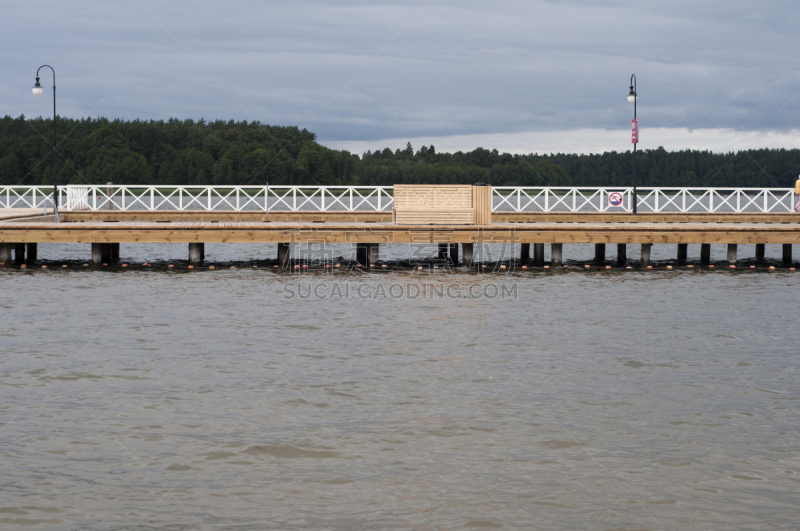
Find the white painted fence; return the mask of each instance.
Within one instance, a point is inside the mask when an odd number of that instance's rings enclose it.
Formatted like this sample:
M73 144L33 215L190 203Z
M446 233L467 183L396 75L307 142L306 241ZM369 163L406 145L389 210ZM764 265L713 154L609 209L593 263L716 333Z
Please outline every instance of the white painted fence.
M59 210L96 210L258 211L391 211L393 203L392 187L338 186L322 187L300 186L260 186L223 187L94 185L90 186L64 186L59 188ZM797 200L794 189L772 188L638 188L638 211L658 213L674 212L689 213L743 213L792 212ZM493 212L630 212L633 193L631 188L563 187L493 187ZM52 186L32 187L0 187L0 208L42 208L52 204Z
M746 213L791 212L796 204L795 189L783 188L648 188L637 189L637 211L643 213ZM515 187L493 187L493 212L628 212L632 210L633 188Z

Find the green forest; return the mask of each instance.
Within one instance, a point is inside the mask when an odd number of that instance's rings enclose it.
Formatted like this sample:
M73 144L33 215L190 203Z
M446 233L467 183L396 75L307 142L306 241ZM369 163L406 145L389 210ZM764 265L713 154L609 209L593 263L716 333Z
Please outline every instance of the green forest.
M483 182L497 186L630 186L633 181L633 156L630 151L599 154L514 155L480 148L470 152L438 153L433 145L414 149L409 143L405 149L370 151L361 155L329 149L319 144L314 133L295 127L270 126L255 122L178 120L156 121L58 118L58 184L95 184L246 185L323 185L464 184ZM766 149L724 153L704 151L669 152L662 148L640 151L637 158L638 186L791 187L800 171L800 150ZM52 185L52 120L5 116L0 121L0 185Z

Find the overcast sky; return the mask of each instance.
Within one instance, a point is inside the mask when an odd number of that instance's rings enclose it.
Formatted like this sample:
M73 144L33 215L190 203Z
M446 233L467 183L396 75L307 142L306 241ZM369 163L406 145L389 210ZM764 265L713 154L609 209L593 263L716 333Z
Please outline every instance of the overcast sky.
M800 147L800 64L800 6L796 1L694 0L576 0L572 1L364 0L255 2L207 0L44 1L4 2L1 32L0 114L36 116L52 113L48 98L31 96L36 67L46 62L57 69L59 113L70 117L231 119L307 127L326 145L358 151L426 142L442 150L472 149L479 146L514 152L629 150L633 106L626 102L630 74L637 74L642 148L704 148L725 151L754 147ZM52 86L49 70L41 84Z

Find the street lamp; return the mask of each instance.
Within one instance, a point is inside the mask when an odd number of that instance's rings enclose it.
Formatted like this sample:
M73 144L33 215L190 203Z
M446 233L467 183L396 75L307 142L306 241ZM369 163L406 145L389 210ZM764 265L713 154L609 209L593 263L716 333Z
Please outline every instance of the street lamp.
M41 69L45 67L50 68L53 74L53 90L54 130L53 148L54 182L53 195L54 217L55 221L59 222L58 205L57 169L56 118L56 86L54 69L48 65L41 65L37 71L35 84L32 89L33 95L38 96L42 95L43 91L43 88L40 84L40 80L39 73Z
M637 206L638 200L636 184L636 156L638 140L638 125L636 109L637 98L636 81L635 75L631 75L630 90L627 98L628 102L634 104L634 118L632 124L632 142L634 146L633 149L633 186L632 209L632 214L637 215Z

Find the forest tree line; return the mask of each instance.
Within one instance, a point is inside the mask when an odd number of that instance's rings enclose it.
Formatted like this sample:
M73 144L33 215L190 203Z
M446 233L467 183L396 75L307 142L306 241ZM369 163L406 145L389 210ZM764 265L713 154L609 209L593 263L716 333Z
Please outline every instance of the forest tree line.
M369 151L361 156L320 146L314 133L295 127L270 126L255 122L171 120L163 121L127 121L98 118L73 119L58 118L58 184L87 184L218 185L328 185L461 184L483 182L497 186L630 186L633 181L633 157L631 151L596 154L515 155L479 148L469 152L438 153L434 146L423 146L416 151L409 142L405 149ZM637 164L638 186L791 187L800 171L800 149L764 149L725 153L692 150L673 152L660 149L638 151ZM0 120L0 185L52 185L52 120L5 117Z

